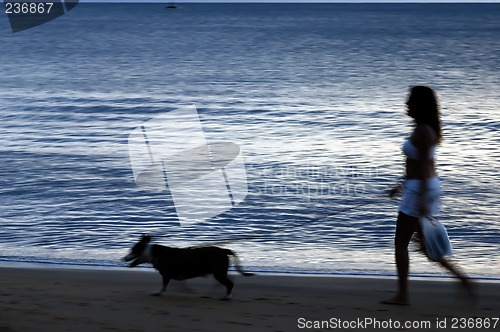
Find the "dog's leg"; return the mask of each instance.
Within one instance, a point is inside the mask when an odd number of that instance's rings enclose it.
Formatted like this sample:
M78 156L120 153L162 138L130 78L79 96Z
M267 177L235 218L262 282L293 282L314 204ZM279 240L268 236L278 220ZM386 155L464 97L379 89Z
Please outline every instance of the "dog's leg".
M214 276L216 280L225 286L226 286L226 291L227 289L226 296L222 299L225 300L230 300L232 297L232 292L234 285L232 281L227 277L227 272L223 273L215 273Z
M150 295L157 296L161 296L165 291L169 283L171 278L169 276L165 275L162 274L162 277L163 281L162 286L160 290L153 293Z

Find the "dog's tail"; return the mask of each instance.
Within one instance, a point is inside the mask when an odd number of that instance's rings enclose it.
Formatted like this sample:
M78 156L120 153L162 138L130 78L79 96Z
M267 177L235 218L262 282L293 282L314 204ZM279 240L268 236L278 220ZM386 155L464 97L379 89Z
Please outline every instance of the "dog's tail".
M226 252L228 256L232 256L234 260L234 264L238 272L244 276L253 276L254 274L255 273L245 272L241 267L239 259L235 252L231 251L233 250L226 249Z

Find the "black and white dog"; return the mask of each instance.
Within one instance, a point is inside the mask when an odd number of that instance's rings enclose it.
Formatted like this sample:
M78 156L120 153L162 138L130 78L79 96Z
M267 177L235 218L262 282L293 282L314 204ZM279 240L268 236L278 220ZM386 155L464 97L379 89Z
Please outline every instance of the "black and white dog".
M254 274L245 272L240 267L237 256L233 251L213 246L190 248L174 248L156 244L150 244L151 236L147 235L142 235L138 243L133 246L130 253L122 259L127 262L132 261L128 267L134 267L143 263L152 263L154 268L159 271L163 279L162 287L159 291L152 294L159 296L165 291L171 279L176 280L183 280L213 274L216 280L225 286L227 290L225 299L230 299L234 284L228 277L229 259L228 255L234 257L236 267L238 272L245 276L250 276Z

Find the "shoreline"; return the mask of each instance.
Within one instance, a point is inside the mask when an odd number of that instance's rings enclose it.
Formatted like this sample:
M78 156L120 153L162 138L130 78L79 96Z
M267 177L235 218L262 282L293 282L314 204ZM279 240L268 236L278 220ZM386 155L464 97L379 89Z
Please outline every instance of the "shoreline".
M396 279L392 277L385 278L352 276L310 276L258 274L252 277L245 277L231 273L230 277L235 282L235 292L232 301L219 301L225 290L212 277L191 279L187 281L172 281L164 295L158 298L148 294L160 287L161 276L152 269L126 269L104 270L49 267L41 268L0 266L0 330L8 332L17 331L46 331L49 326L51 331L219 331L223 329L243 331L323 331L335 329L330 325L319 328L306 328L315 322L339 323L371 320L382 324L427 321L433 324L425 331L445 331L436 323L461 319L475 319L482 322L500 316L500 282L476 281L478 299L474 302L458 289L458 281L451 279L431 280L427 278L410 278L411 306L384 305L379 302L392 296L396 288ZM380 330L402 330L393 324L394 329L386 328ZM356 326L360 330L367 326ZM500 321L495 328L500 329ZM379 330L372 326L369 330Z
M8 268L59 269L93 270L104 271L130 271L131 269L125 264L109 264L89 263L67 262L61 262L38 260L13 260L0 258L0 269L4 267ZM346 271L340 272L318 271L284 270L255 269L251 269L245 268L250 272L262 275L291 276L304 277L348 277L371 278L395 278L397 273L373 272L350 272ZM409 273L411 278L426 280L436 280L434 281L454 279L454 277L448 274L426 274L424 273L414 274ZM500 277L488 276L469 276L470 279L485 282L496 282L500 283ZM142 265L134 268L133 270L139 271L155 271L151 266ZM236 272L234 268L230 267L230 273Z

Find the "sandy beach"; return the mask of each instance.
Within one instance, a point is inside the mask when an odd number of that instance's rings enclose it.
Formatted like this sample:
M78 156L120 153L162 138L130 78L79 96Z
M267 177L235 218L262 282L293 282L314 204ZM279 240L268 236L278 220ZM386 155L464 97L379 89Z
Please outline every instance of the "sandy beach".
M164 296L158 297L148 295L160 286L160 276L152 270L108 270L41 267L0 267L0 331L52 331L274 331L326 331L330 330L409 331L479 330L489 324L489 330L500 330L500 323L494 319L500 316L500 283L482 280L476 281L478 298L474 303L461 292L455 279L431 280L411 279L412 306L392 306L380 304L381 300L390 297L395 288L395 278L271 275L263 274L250 277L231 275L236 286L232 301L220 301L225 290L210 277L194 279L184 282L172 282Z

